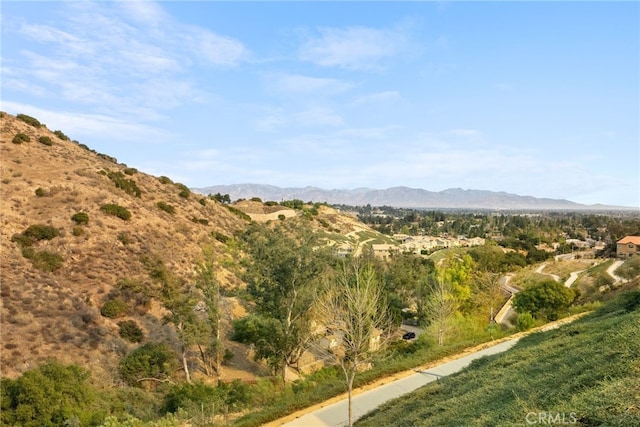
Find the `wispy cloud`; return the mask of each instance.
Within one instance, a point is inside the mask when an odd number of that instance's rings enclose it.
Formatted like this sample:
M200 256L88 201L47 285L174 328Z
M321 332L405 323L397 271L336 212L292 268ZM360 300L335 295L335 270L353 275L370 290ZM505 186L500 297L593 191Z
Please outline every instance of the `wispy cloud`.
M134 141L138 143L150 144L166 141L173 136L170 132L150 126L140 124L135 121L131 121L98 114L84 114L61 111L53 111L21 103L2 101L0 108L13 114L22 113L36 117L43 123L48 124L51 129L61 129L73 139L77 139L91 146L94 139L109 140L115 142L120 141L130 143Z
M98 113L121 117L136 115L138 121L161 119L165 111L198 97L197 81L186 72L197 63L214 67L234 67L250 57L250 52L242 42L213 32L204 28L179 22L167 14L159 3L145 1L125 2L71 2L60 5L65 9L56 14L56 24L21 22L7 29L33 42L22 50L21 57L11 59L9 66L13 71L14 90L23 90L41 96L56 96L94 109ZM35 92L30 86L42 87ZM7 70L3 68L3 76L7 76Z
M301 60L311 62L324 67L337 67L355 70L367 70L381 68L383 60L390 58L396 55L403 49L406 42L406 35L403 29L379 29L364 27L349 27L345 28L319 28L315 36L310 37L300 46L299 55Z

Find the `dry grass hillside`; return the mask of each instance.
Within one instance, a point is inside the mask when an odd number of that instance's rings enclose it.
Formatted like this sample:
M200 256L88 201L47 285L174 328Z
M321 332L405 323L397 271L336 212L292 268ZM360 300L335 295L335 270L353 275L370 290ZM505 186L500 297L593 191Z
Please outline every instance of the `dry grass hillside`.
M194 266L202 259L202 246L213 245L219 254L223 245L212 236L230 235L246 226L246 221L215 201L194 193L168 179L147 175L67 139L63 132L55 134L44 126L36 127L3 112L0 121L1 179L0 208L2 225L0 234L1 264L1 375L14 377L47 358L76 363L108 377L122 355L135 346L119 337L117 323L124 318L112 319L101 316L100 309L107 298L122 292L122 283L137 283L147 290L147 297L138 295L128 318L135 318L149 339L171 342L172 330L161 322L162 308L159 302L148 295L154 286L149 273L150 266L159 260L183 282L192 280ZM37 231L57 229L57 236L37 236L25 253L24 236L32 225ZM126 209L131 215L127 221L107 213L101 207L107 204L114 204ZM218 279L232 285L238 283L232 273L222 270Z

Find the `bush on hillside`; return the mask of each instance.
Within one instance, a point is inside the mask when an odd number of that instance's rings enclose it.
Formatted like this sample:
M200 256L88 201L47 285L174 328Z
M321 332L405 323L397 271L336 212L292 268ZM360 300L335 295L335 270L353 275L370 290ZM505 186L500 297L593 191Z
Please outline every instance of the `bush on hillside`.
M30 116L23 114L17 114L17 119L22 121L34 127L38 128L42 126L42 124L36 119Z
M157 179L163 184L173 184L173 181L169 178L165 176L161 176Z
M109 318L114 318L125 315L128 311L128 306L124 300L118 298L114 298L106 301L103 305L100 312L102 316Z
M131 352L120 361L120 372L124 381L131 386L139 387L143 387L145 379L161 381L168 378L173 370L177 367L177 358L175 353L164 343L147 343L136 349ZM153 387L156 383L148 380L147 385Z
M24 142L28 142L30 141L30 137L28 135L21 133L19 133L15 135L12 141L15 144L21 144Z
M51 146L53 143L50 137L46 136L42 136L38 138L38 141L44 145L49 146Z
M133 195L137 197L141 197L142 192L140 188L137 186L136 182L131 179L127 179L122 172L116 171L108 171L106 174L109 179L114 183L116 187L122 189L128 194Z
M88 381L89 377L89 372L79 366L71 365L65 366L53 360L26 372L16 380L2 378L2 406L1 421L2 425L33 427L48 427L69 425L97 425L101 420L101 416L88 408L95 399L94 389ZM75 420L75 424L70 423Z
M189 198L191 194L191 192L189 188L186 185L179 183L174 184L180 189L179 196L183 198Z
M160 209L172 215L175 213L175 207L165 202L161 201L160 201L156 203L156 206Z
M78 224L88 224L89 220L89 215L85 212L78 212L71 217L72 220Z
M71 139L60 130L56 130L53 132L59 139L64 140L68 140Z
M38 197L42 197L46 196L46 191L40 187L38 187L35 191L35 195Z
M136 343L141 342L144 338L144 333L140 328L135 321L131 320L127 320L118 322L119 330L119 335L123 338L131 342Z
M125 221L130 219L131 213L125 208L116 204L105 204L100 207L100 210L109 215L115 216Z
M62 267L64 263L64 259L61 255L46 250L38 251L30 247L24 247L22 251L23 256L31 261L34 268L45 271L50 272L56 271Z
M60 233L58 229L54 227L46 225L40 224L36 224L28 227L23 233L25 235L35 240L50 240L60 235Z
M124 169L124 173L127 175L133 175L137 173L139 171L135 168L131 167L128 167Z

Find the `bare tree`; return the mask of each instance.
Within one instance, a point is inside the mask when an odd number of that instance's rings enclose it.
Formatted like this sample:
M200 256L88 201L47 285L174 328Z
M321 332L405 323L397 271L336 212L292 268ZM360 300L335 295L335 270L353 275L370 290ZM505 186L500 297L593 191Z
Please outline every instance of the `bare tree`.
M431 281L431 291L428 298L426 306L427 316L430 320L436 331L439 345L443 345L446 331L447 333L452 316L457 312L458 304L453 293L453 288L450 282L441 277L434 277Z
M374 353L386 339L392 323L383 293L383 289L376 275L373 265L369 262L364 263L359 259L353 259L352 263L345 263L333 278L329 280L323 294L319 297L315 308L317 317L336 338L335 346L329 348L329 352L344 373L348 396L348 417L349 427L353 424L352 403L352 393L354 380L357 372L367 366L371 361Z

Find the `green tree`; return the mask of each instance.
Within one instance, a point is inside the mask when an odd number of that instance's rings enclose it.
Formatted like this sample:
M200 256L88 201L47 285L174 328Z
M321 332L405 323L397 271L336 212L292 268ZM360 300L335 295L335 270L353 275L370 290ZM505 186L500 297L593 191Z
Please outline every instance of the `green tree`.
M209 333L204 342L197 342L198 346L206 374L210 376L210 368L212 364L210 359L213 358L213 368L220 377L222 374L222 361L224 354L224 347L222 337L222 328L219 303L220 303L220 284L214 275L216 274L214 248L211 246L203 248L203 260L196 266L197 282L196 286L202 293L207 312L207 318Z
M560 312L569 307L576 298L577 295L575 290L566 287L561 283L551 280L546 280L542 282L516 294L513 300L513 307L519 313L529 312L534 316L544 318L548 320L556 320Z
M245 265L245 277L248 292L256 303L256 314L262 317L264 327L259 330L265 334L253 343L256 347L256 355L266 359L274 370L279 369L285 382L287 367L296 365L312 338L311 321L309 312L313 302L313 288L327 264L321 261L325 251L316 249L322 246L317 241L317 236L307 228L299 225L291 225L286 222L277 224L273 229L259 225L253 225L243 236L244 247L249 256Z
M32 370L25 372L22 376L15 380L3 378L1 383L2 403L0 414L1 424L7 426L41 427L62 426L74 419L83 425L87 425L91 419L90 413L87 409L94 400L94 390L87 381L89 377L89 372L75 365L66 366L53 361L47 362Z
M139 387L143 381L157 381L155 382L169 381L170 376L176 365L176 357L174 352L164 343L148 343L135 349L122 359L120 363L120 370L122 377L129 385Z

